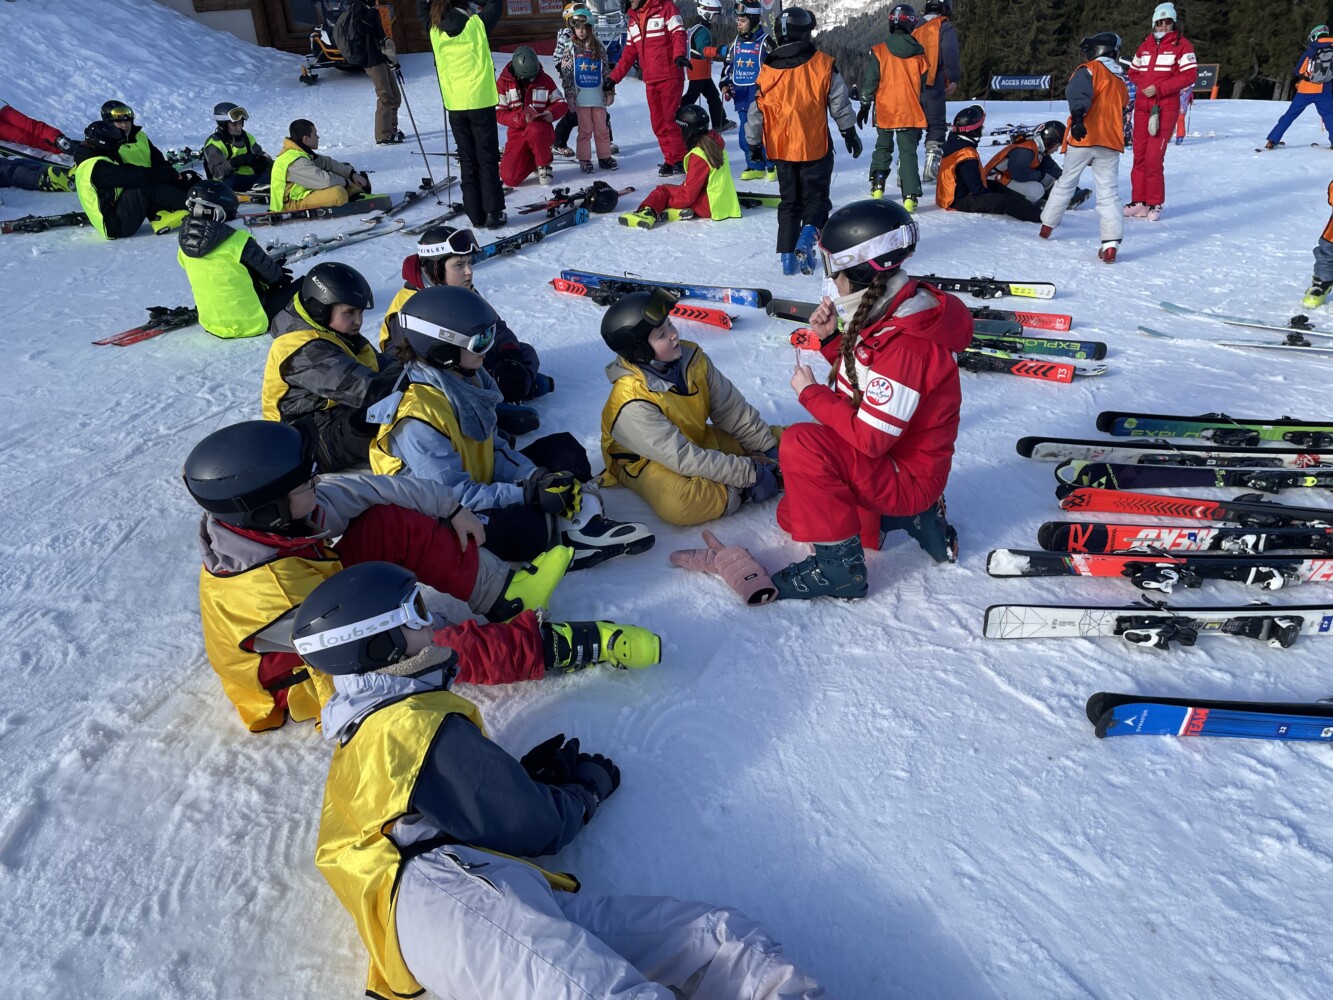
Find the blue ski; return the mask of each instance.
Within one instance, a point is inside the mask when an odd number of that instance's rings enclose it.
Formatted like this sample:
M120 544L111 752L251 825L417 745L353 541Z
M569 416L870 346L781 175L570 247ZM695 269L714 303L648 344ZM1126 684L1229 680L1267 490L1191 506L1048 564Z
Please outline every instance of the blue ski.
M560 273L563 279L577 282L589 288L595 288L605 282L613 284L618 290L625 291L663 288L676 293L679 297L700 299L758 308L762 308L770 301L772 294L769 289L757 288L703 285L650 279L631 274L614 275L575 269L565 269Z
M1203 736L1301 741L1333 742L1333 704L1196 700L1173 698L1157 698L1104 692L1092 695L1085 710L1098 738L1125 735L1152 735Z
M563 212L540 224L510 235L501 237L473 252L472 261L474 265L497 256L514 254L526 246L537 243L550 236L588 221L591 213L585 208L579 208Z

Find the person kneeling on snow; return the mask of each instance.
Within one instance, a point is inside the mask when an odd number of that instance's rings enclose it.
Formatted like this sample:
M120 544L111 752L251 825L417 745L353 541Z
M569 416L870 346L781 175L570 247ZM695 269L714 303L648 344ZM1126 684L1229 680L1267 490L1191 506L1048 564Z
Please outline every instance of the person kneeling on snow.
M1006 215L1026 222L1039 223L1041 219L1040 209L1026 198L997 181L989 183L983 178L980 157L977 149L985 121L985 111L978 105L972 105L958 111L946 142L936 184L936 204L946 210L970 213Z
M642 552L653 546L654 536L643 524L616 522L603 517L600 494L587 482L592 478L587 455L568 432L545 436L517 452L496 438L496 406L502 395L481 364L493 342L498 316L480 295L460 287L439 286L416 293L389 321L395 356L407 367L393 397L397 408L381 417L382 425L371 447L371 467L377 473L409 475L450 484L462 503L485 517L489 526L487 546L503 558L520 562L561 541L576 551L571 569L587 568L613 556Z
M554 137L553 121L562 117L569 110L566 102L558 95L555 82L544 71L535 52L527 46L519 46L497 80L498 100L496 111L497 123L507 127L505 145L499 168L502 182L511 187L519 186L536 169L540 184L548 184L554 179L551 166Z
M472 255L481 248L472 230L433 225L420 236L416 253L405 258L401 267L405 284L390 303L380 331L379 348L383 353L390 348L390 318L417 292L424 288L440 286L459 287L474 291ZM486 352L483 366L497 383L506 404L516 404L539 397L553 390L553 380L540 372L537 352L532 345L520 341L504 321L497 316L495 340L490 350ZM502 403L498 410L500 429L507 433L523 433L528 428L509 422L514 418Z
M365 991L371 996L417 996L423 992L475 1000L585 1000L596 996L667 1000L684 996L744 997L748 1000L815 1000L828 994L792 962L767 929L737 910L666 897L597 895L582 890L573 875L549 872L524 859L557 853L576 838L620 785L620 769L604 755L581 752L578 740L554 735L517 760L489 738L479 708L451 690L458 667L450 650L430 644L429 632L414 628L407 577L391 587L372 566L344 571L312 592L297 613L293 637L313 668L331 676L334 692L321 714L323 734L332 747L315 859L321 873L353 919L370 959Z
M262 388L263 418L289 424L311 421L317 434L317 459L322 472L334 472L365 463L375 428L367 422L366 408L390 393L402 369L397 363L385 363L360 331L365 309L374 307L372 291L363 276L344 263L325 262L308 271L291 303L275 317L271 330L274 337L265 365Z
M73 173L78 198L93 227L108 240L133 236L147 219L151 219L154 232L171 229L184 218L187 190L201 178L192 172L178 173L169 165L146 167L119 162L118 151L125 141L125 133L112 122L96 121L87 126L82 143L74 147L73 153L76 163Z
M298 119L290 123L289 134L271 168L270 211L278 211L340 206L357 197L371 192L371 182L365 172L359 172L350 164L315 153L320 140L316 126L308 120Z
M741 217L741 209L732 178L724 141L718 133L710 129L707 114L697 105L681 105L676 115L676 123L680 128L687 151L685 156L686 178L682 185L659 185L647 195L637 210L620 217L623 224L651 229L662 216L673 211L681 218L709 218L721 220Z
M814 554L772 575L780 599L860 598L869 592L863 545L878 549L884 532L903 526L939 561L949 561L957 544L944 517L943 498L959 426L961 390L956 354L966 348L974 335L972 317L960 299L910 278L900 267L916 248L919 228L905 208L887 201L865 199L833 212L821 234L820 253L840 296L836 303L826 296L810 319L822 356L833 365L828 386L818 384L810 367L798 362L791 383L799 401L817 422L790 425L783 435L779 453L787 490L776 512L779 525L797 541L813 543ZM839 335L838 316L849 317Z
M665 290L631 292L607 309L601 325L602 338L618 357L605 368L613 387L602 412L602 455L607 469L600 481L605 485L624 485L648 502L663 521L678 525L700 524L736 512L744 501L764 502L781 488L777 463L780 429L767 424L696 343L681 340L669 317L677 299Z
M198 443L185 462L183 477L188 491L205 512L198 532L204 560L198 582L206 655L247 728L256 732L315 717L331 691L326 676L306 671L291 644L292 613L317 586L346 566L385 559L408 569L428 585L467 604L471 610L505 626L462 625L439 633L460 649L477 652L464 658L460 678L470 683L502 683L542 677L547 666L570 668L569 659L542 662L540 650L545 638L531 609L544 607L565 572L571 553L563 548L546 553L517 574L478 545L486 537L483 525L444 485L405 478L349 474L322 481L313 471L313 440L308 430L267 421L248 421L217 430Z
M267 331L273 317L291 301L296 288L289 271L260 248L249 232L232 228L226 223L236 218L239 205L234 191L222 181L210 180L198 183L188 191L187 206L190 214L179 234L178 263L186 272L199 314L199 323L209 334L226 339L256 336Z

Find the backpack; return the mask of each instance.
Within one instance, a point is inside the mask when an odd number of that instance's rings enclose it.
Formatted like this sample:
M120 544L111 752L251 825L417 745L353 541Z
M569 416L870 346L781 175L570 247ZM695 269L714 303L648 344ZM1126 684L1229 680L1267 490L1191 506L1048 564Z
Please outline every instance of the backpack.
M371 42L362 25L362 19L368 13L365 5L359 0L352 0L342 12L336 16L330 28L330 35L347 65L363 67L369 63Z
M1307 70L1307 77L1311 82L1319 84L1326 84L1333 80L1333 46L1326 46L1321 48L1310 58Z

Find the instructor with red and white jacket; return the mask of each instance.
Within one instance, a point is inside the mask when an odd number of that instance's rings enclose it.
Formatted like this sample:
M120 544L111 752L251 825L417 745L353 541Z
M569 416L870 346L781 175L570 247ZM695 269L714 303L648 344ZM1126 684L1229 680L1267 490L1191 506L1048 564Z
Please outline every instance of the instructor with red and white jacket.
M1196 55L1192 44L1177 30L1176 9L1172 2L1159 3L1153 12L1152 33L1139 45L1127 74L1136 88L1133 121L1132 201L1125 206L1124 216L1158 220L1165 200L1164 158L1180 112L1180 92L1193 87L1197 77Z
M630 0L626 45L609 78L611 85L619 84L635 65L639 64L645 86L651 124L664 157L658 175L684 174L685 150L680 131L674 120L684 89L685 68L690 64L687 48L687 37L679 10L671 0Z

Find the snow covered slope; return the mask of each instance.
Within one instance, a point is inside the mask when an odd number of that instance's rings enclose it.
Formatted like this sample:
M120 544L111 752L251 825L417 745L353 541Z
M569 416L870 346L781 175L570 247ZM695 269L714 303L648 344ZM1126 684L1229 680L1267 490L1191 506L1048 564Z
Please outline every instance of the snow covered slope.
M1078 336L1109 341L1108 376L1064 386L965 374L962 438L947 497L964 547L959 565L939 568L902 537L868 560L873 595L863 602L742 608L720 582L670 567L669 551L700 544L697 532L660 526L656 549L570 578L555 597L557 616L623 618L663 632L665 663L645 672L595 671L507 689L472 690L499 741L517 753L560 730L621 763L625 785L558 863L595 891L666 893L728 902L761 917L838 998L1317 997L1330 979L1325 920L1333 852L1328 748L1244 741L1094 740L1081 707L1094 690L1293 700L1328 695L1330 643L1314 638L1285 651L1225 638L1166 655L1106 642L997 642L979 636L984 606L999 601L1132 600L1129 585L1097 580L989 580L983 569L988 548L1030 546L1037 524L1056 515L1051 468L1016 457L1012 442L1023 434L1090 435L1101 408L1333 415L1330 362L1212 347L1232 334L1160 312L1158 299L1279 318L1298 311L1333 163L1309 114L1275 153L1252 152L1281 106L1223 101L1194 109L1194 137L1168 154L1168 208L1160 224L1129 220L1121 264L1100 265L1091 207L1072 213L1049 244L1021 223L942 213L925 202L914 272L1055 280ZM189 301L172 240L143 236L109 245L85 230L0 238L7 364L0 395L7 426L0 452L0 854L0 996L349 998L362 992L365 957L353 926L312 863L327 748L310 725L248 736L203 656L196 599L196 512L178 478L189 447L210 430L257 414L265 339L224 343L190 328L126 349L90 347L89 340L139 323L145 306ZM159 146L199 143L217 99L246 104L256 136L272 150L292 117L315 119L330 153L374 170L378 190L407 190L422 176L420 156L371 143L372 94L365 80L329 73L316 88L299 87L292 57L251 49L144 0L21 0L0 5L1 96L71 131L83 125L107 96L130 100ZM778 274L771 211L753 211L741 221L628 231L606 218L477 270L477 282L557 379L557 392L539 403L546 429L570 428L593 452L606 387L596 305L552 293L545 283L565 265L767 286L783 297L814 298L818 280ZM687 329L772 421L802 419L790 391L789 326L744 308L733 332ZM626 84L613 111L624 167L613 180L648 190L658 158L638 85ZM775 569L798 555L766 504L710 527ZM391 235L336 255L369 275L382 315L412 242ZM411 56L405 68L429 149L443 148L438 94L428 59ZM2 217L73 209L73 196L8 191ZM863 196L868 156L854 162L839 151L835 205ZM1060 113L1043 103L993 105L997 119L1037 121ZM1243 601L1254 592L1216 584L1188 603ZM652 519L640 501L610 490L612 515ZM1158 342L1133 334L1139 322L1201 340ZM511 209L541 196L531 181L510 198ZM337 232L337 221L279 231ZM1276 601L1317 600L1315 585ZM557 183L583 180L561 163Z

